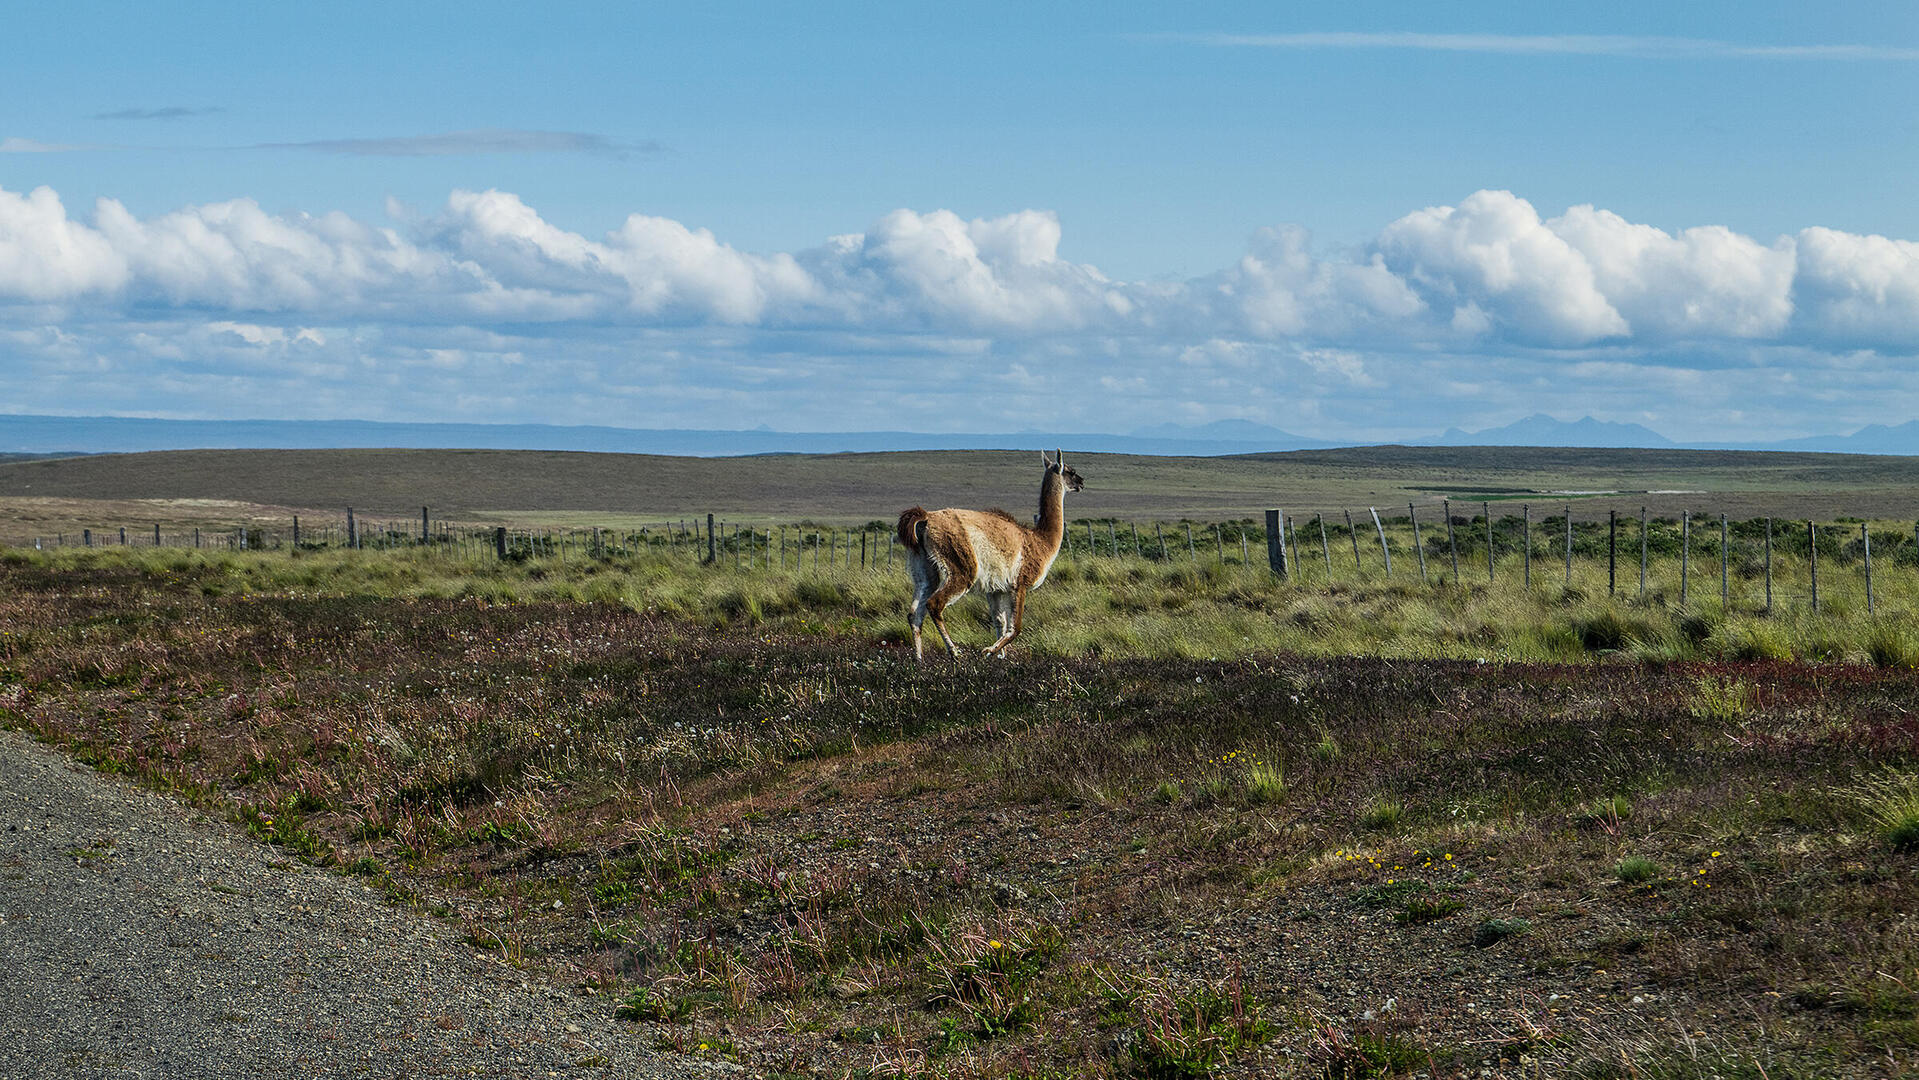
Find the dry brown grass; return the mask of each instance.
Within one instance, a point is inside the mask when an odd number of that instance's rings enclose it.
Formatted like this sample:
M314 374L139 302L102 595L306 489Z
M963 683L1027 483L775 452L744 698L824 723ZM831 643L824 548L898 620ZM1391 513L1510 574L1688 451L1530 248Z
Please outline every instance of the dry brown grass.
M571 452L353 449L172 451L0 463L0 496L124 500L220 499L335 514L347 506L397 517L416 515L423 504L443 515L544 523L611 524L606 515L676 518L708 513L759 520L806 519L842 524L890 518L907 505L1001 507L1023 514L1037 494L1036 454L1028 450L694 458ZM1736 517L1828 518L1848 514L1890 519L1919 517L1919 491L1910 482L1910 459L1859 455L1694 451L1375 447L1216 458L1176 458L1074 453L1066 451L1088 480L1087 491L1069 501L1070 516L1215 520L1254 517L1275 504L1298 514L1375 506L1386 512L1417 502L1527 499L1540 511L1567 501L1562 491L1615 492L1573 499L1582 518L1603 517L1608 508L1670 516L1705 504Z
M477 948L618 996L646 1025L631 1036L734 1058L761 1072L885 1068L963 1076L1157 1074L1220 1052L1226 1074L1387 1073L1631 1076L1747 1075L1879 1075L1919 1042L1918 949L1901 927L1919 899L1908 850L1877 838L1854 777L1911 773L1919 756L1919 683L1892 669L1773 663L1549 666L1260 655L1219 662L1031 657L956 672L848 637L716 632L611 606L272 594L209 597L190 573L101 563L63 568L0 563L0 716L91 761L228 812L265 841L358 875L461 925ZM1750 686L1736 711L1702 707L1701 687ZM1258 791L1251 760L1284 770L1284 793ZM1656 869L1622 882L1614 867L1632 856ZM1368 828L1369 807L1397 804L1390 827Z

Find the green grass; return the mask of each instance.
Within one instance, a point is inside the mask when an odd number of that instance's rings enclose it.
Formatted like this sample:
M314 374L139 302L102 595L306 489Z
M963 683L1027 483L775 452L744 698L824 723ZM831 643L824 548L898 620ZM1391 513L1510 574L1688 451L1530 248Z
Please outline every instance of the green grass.
M1475 930L1474 945L1480 948L1489 948L1503 941L1531 933L1533 926L1532 921L1521 917L1510 918L1490 918L1481 922Z
M1397 799L1382 797L1375 797L1367 802L1360 812L1357 821L1360 828L1371 831L1388 831L1399 826L1406 816L1405 805Z
M1278 767L1262 762L1256 762L1247 768L1244 778L1244 784L1247 796L1254 803L1270 804L1282 802L1286 798L1287 788L1283 773Z
M1494 582L1442 583L1439 559L1427 584L1409 576L1403 551L1389 580L1378 565L1356 574L1335 564L1332 581L1310 559L1295 580L1280 581L1262 565L1186 558L1087 557L1083 536L1028 601L1024 631L1014 648L1059 656L1217 658L1272 652L1565 663L1593 659L1859 662L1904 671L1919 662L1919 640L1903 627L1919 614L1919 568L1899 563L1890 540L1875 579L1875 613L1863 614L1863 584L1839 551L1822 558L1820 611L1811 610L1809 580L1781 554L1775 569L1775 608L1769 617L1751 577L1738 581L1731 610L1720 611L1716 591L1676 605L1676 559L1655 558L1645 599L1632 587L1608 597L1589 560L1575 566L1575 588L1538 583L1526 590L1511 554L1502 559ZM502 604L553 602L608 604L728 628L852 636L882 647L908 642L906 573L897 550L888 556L879 530L868 534L868 567L818 566L799 542L817 529L774 531L774 567L761 546L724 553L719 566L703 565L689 540L669 542L659 534L604 535L605 557L594 558L579 536L565 553L501 562L486 547L406 547L380 551L321 550L244 552L128 547L5 552L7 561L49 573L138 572L157 582L186 582L206 595L301 595L464 600ZM949 626L969 652L992 640L982 600L968 597L950 611ZM1734 723L1752 690L1732 682L1702 685L1694 698L1709 715ZM1338 753L1336 740L1313 752Z
M1904 850L1919 848L1919 775L1889 773L1860 782L1854 792L1854 797L1882 839L1891 846Z
M1614 867L1614 874L1619 881L1626 884L1642 884L1653 880L1660 871L1659 865L1651 859L1640 856L1629 856L1619 860Z

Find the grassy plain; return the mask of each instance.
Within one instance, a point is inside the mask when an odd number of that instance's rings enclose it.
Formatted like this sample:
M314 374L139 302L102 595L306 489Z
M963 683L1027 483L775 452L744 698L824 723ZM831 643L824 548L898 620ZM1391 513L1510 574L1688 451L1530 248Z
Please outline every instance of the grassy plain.
M1829 523L1818 533L1819 603L1813 604L1811 547L1803 524L1777 524L1769 546L1763 520L1730 523L1722 568L1717 521L1685 530L1679 521L1652 519L1645 535L1645 585L1640 585L1641 538L1634 520L1612 539L1603 523L1575 522L1572 573L1565 573L1563 517L1533 523L1530 587L1521 521L1496 519L1496 567L1486 566L1485 521L1427 522L1416 550L1410 522L1401 516L1385 528L1391 573L1372 524L1330 523L1323 544L1315 521L1293 523L1290 578L1280 579L1267 568L1263 533L1249 521L1194 531L1190 548L1183 525L1136 534L1111 522L1074 524L1071 546L1029 601L1020 647L1057 655L1216 658L1272 653L1563 662L1613 655L1644 660L1789 659L1906 665L1919 659L1919 547L1905 522L1874 523L1871 528L1874 576L1868 604L1862 523ZM704 563L705 540L686 534L575 534L513 533L508 560L497 559L489 534L420 546L398 533L399 548L355 551L333 546L251 552L120 546L56 549L20 556L53 568L191 566L204 588L222 593L323 595L523 603L608 603L726 631L842 634L881 647L908 641L906 574L885 532L794 528L746 536L730 532L714 565ZM948 622L962 643L983 644L985 603L970 597L952 609Z
M430 506L438 518L518 525L618 526L711 514L763 524L805 520L841 525L891 519L907 506L1000 506L1024 514L1036 500L1038 473L1032 451L964 451L703 458L553 452L366 449L178 451L0 463L0 537L23 536L21 520L31 514L35 533L86 526L186 526L236 519L239 503L261 508L258 517L341 518L344 506L399 520ZM1150 521L1238 519L1277 505L1295 514L1395 511L1412 502L1435 514L1441 499L1535 503L1541 511L1572 501L1580 518L1603 518L1608 509L1675 516L1682 510L1788 518L1919 519L1919 462L1911 458L1797 453L1509 448L1415 448L1391 446L1212 458L1069 455L1089 485L1068 507L1075 516ZM87 514L89 504L110 503L114 520Z
M545 548L522 536L505 562L477 542L371 551L144 548L0 552L0 721L229 816L257 836L461 926L475 946L610 1000L636 1039L772 1076L1808 1077L1906 1075L1919 1059L1919 874L1919 559L1905 459L1627 454L1595 474L1568 452L1517 468L1464 453L1387 486L1409 459L1384 450L1198 462L1093 458L1088 482L1110 469L1107 516L1225 521L1218 538L1168 527L1169 558L1136 558L1127 527L1096 522L1033 598L1011 661L912 662L900 568L819 565L796 527L776 566L735 544L714 567L655 532ZM473 464L473 516L525 524L614 524L614 476L658 485L627 521L777 505L798 519L860 525L910 502L1026 506L1027 454L667 461L649 480L641 461L510 455ZM148 506L174 527L269 524L301 483L386 487L402 520L452 475L424 453L328 455L237 475L230 459L90 458L81 472L0 473L7 506L96 523ZM1682 604L1680 529L1652 495L1617 496L1627 513L1654 506L1642 595L1635 519L1620 536L1615 596L1607 593L1603 497L1580 499L1571 582L1560 561L1565 497L1538 498L1530 589L1515 518L1500 522L1496 573L1486 573L1483 525L1455 521L1460 569L1421 501L1428 579L1420 581L1409 520L1387 521L1392 576L1363 514L1356 560L1339 509L1451 496L1511 513L1536 491L1686 489L1671 506L1732 513L1722 607L1716 519L1693 533ZM1324 555L1305 495L1294 499L1301 579L1275 580L1246 525L1279 475L1334 513ZM1762 534L1735 509L1822 517L1820 607L1814 612L1803 525L1777 530L1767 614ZM1871 512L1876 595L1867 613L1859 523L1834 516ZM973 647L990 640L970 599L951 622Z
M1900 665L1723 660L1703 648L1680 659L1557 664L1471 659L1317 658L1255 650L1222 659L1096 658L1043 637L1007 663L919 664L863 627L859 586L817 584L798 612L696 619L555 591L594 583L541 561L492 567L493 585L442 595L401 554L229 555L118 550L0 557L0 720L227 815L260 837L461 925L474 945L616 1003L634 1038L770 1075L1085 1076L1382 1076L1783 1077L1899 1075L1919 1052L1919 947L1908 918L1919 898L1911 851L1919 832L1919 683ZM1062 601L1097 583L1060 581ZM666 592L641 572L636 596Z

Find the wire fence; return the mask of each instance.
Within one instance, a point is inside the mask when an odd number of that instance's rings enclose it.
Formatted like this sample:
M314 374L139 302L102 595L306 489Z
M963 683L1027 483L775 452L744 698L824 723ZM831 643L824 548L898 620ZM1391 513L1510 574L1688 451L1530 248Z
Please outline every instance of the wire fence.
M1128 559L1155 564L1190 564L1273 579L1300 588L1332 589L1390 581L1449 588L1505 584L1701 605L1769 611L1779 604L1856 604L1871 612L1891 589L1919 595L1919 525L1841 517L1819 520L1729 517L1709 512L1651 517L1643 507L1578 518L1569 504L1535 515L1530 503L1498 514L1490 502L1465 507L1444 501L1384 515L1377 508L1265 512L1264 519L1147 521L1081 517L1068 525L1059 558L1066 561ZM148 547L261 552L411 550L422 554L516 562L665 558L750 572L772 570L829 573L896 571L905 561L892 524L877 520L861 526L738 523L708 515L621 528L585 527L535 529L435 520L425 507L417 520L368 519L350 512L342 519L212 529L110 526L13 539L15 546L38 548Z

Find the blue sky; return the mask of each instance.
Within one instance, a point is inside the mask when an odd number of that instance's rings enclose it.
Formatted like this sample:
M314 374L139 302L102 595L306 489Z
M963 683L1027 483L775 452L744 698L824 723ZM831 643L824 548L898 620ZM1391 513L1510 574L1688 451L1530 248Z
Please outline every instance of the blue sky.
M0 376L0 411L214 417L428 419L823 430L1101 428L1245 418L1320 437L1381 439L1497 424L1537 411L1644 423L1677 438L1749 438L1837 431L1919 417L1919 199L1919 10L1905 4L1793 4L1111 5L467 5L48 5L9 13L9 61L0 67Z

